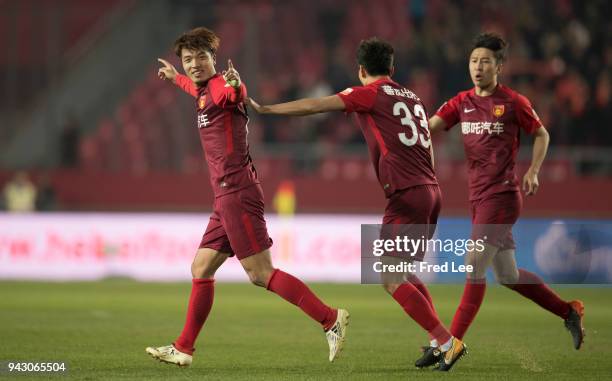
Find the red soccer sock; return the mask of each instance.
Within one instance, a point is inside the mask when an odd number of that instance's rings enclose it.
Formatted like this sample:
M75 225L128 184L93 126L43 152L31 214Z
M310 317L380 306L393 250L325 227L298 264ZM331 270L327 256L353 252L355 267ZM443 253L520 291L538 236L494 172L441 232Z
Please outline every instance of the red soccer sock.
M212 307L214 296L214 279L192 279L192 290L190 296L188 307L186 321L182 333L173 344L180 351L191 355L194 351L194 345L199 333L205 322Z
M337 315L337 310L331 308L325 304L301 281L293 276L275 268L268 281L267 289L275 293L289 302L297 306L309 316L323 326L324 330L330 329L336 321Z
M467 279L466 283L460 304L454 316L451 326L451 332L454 337L462 339L475 317L483 301L486 289L486 279Z
M416 276L414 275L410 275L408 279L427 300L431 309L435 315L439 318L435 309L434 305L433 300L427 288L423 282ZM430 334L429 335L431 340L436 339Z
M439 344L446 343L451 337L450 333L441 323L425 297L411 282L405 282L396 289L392 296L402 307L406 313L424 329L429 333L431 337L437 340Z
M420 293L424 296L431 308L436 315L437 316L434 305L433 300L425 284L417 277L413 275L408 278L408 279L411 284L415 286Z
M507 287L515 291L525 297L530 299L543 308L560 317L563 319L567 319L571 308L569 304L561 299L556 293L545 284L539 276L523 269L519 269L519 278L517 284L508 284Z

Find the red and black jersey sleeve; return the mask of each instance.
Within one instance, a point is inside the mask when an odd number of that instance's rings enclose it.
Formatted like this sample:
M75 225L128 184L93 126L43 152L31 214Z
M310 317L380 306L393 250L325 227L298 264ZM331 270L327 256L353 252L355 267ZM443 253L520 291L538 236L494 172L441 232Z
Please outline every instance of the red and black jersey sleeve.
M355 87L348 88L337 94L341 98L345 105L345 110L347 113L354 112L367 112L371 110L375 103L377 94L376 88L372 87L367 87L357 86Z
M219 107L223 109L232 108L246 99L247 95L247 89L243 82L237 90L226 83L222 76L218 76L210 81L209 88L210 93L212 96L213 102Z
M198 92L197 88L193 82L190 78L186 76L181 74L177 74L175 78L175 84L184 91L194 97L198 97Z
M538 116L532 106L529 100L521 94L517 94L515 101L515 111L517 120L519 127L529 134L533 134L536 130L543 126Z

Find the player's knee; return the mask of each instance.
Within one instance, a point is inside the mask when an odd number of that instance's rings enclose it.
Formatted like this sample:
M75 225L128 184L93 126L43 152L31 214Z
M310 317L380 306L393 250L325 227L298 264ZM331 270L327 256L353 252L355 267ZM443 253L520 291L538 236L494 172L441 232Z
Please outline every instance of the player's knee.
M269 256L269 252L266 251L246 258L240 261L251 282L255 285L262 287L266 287L269 278L274 270Z
M191 265L191 272L193 278L210 278L214 277L216 271L226 258L226 254L215 253L206 255L205 256L203 252L201 255L197 255Z
M465 261L464 264L472 267L472 272L468 273L468 277L477 278L479 279L485 276L490 261L489 259L485 253L479 254L475 253L471 253L465 257Z
M203 276L204 269L203 266L195 263L192 263L191 268L191 273L193 278L202 278Z
M207 263L197 263L194 261L191 266L191 273L193 278L210 278L214 276L214 272Z
M512 287L518 282L519 276L518 271L516 272L512 272L500 274L495 273L496 277L496 280L501 284L507 287L513 288Z
M252 284L253 284L260 287L266 287L267 285L268 280L271 274L272 270L264 269L259 269L255 270L247 270L247 273Z
M382 285L385 290L389 295L393 295L399 286L399 284L395 283L383 283Z
M471 255L467 254L464 261L464 264L468 266L472 266L472 268L476 269L480 267L482 262L484 261L480 260L479 260L478 256L473 254Z

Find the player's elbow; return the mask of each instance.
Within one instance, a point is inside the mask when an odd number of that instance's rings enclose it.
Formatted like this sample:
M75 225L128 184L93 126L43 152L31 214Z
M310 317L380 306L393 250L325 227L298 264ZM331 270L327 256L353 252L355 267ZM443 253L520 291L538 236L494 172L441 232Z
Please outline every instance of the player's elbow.
M536 130L536 134L535 134L537 138L541 138L547 141L550 139L550 136L546 128L542 126Z

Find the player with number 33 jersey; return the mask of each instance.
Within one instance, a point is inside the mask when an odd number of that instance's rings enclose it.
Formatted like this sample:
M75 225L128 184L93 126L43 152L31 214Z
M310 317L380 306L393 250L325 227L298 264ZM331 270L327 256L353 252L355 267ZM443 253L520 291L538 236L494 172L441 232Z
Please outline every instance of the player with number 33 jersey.
M353 113L365 137L377 177L388 201L384 216L381 238L385 239L397 236L411 236L417 239L432 238L441 205L441 195L434 172L432 150L426 110L416 94L390 79L393 73L393 46L376 38L361 41L357 54L359 69L358 75L362 86L351 87L335 95L320 98L304 99L280 104L263 106L250 98L249 103L258 113L284 115L305 115L333 111L343 111ZM437 370L448 371L465 352L465 346L461 340L454 338L439 320L430 295L426 287L415 274L409 273L382 273L381 280L385 289L402 307L406 313L428 333L432 342L442 355ZM383 265L397 265L407 261L398 253L386 253L381 258ZM410 260L422 260L424 252L411 253Z

